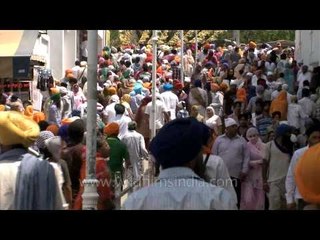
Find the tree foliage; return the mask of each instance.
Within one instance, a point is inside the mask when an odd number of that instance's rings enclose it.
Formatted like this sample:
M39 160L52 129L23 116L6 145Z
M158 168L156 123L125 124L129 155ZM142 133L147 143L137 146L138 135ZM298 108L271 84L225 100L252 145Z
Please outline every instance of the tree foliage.
M295 35L295 30L241 30L240 33L240 42L243 43L247 43L252 40L258 43L268 42L272 41L283 40L287 40L294 41ZM233 32L232 30L228 30L220 33L217 35L217 39L232 39L233 37Z

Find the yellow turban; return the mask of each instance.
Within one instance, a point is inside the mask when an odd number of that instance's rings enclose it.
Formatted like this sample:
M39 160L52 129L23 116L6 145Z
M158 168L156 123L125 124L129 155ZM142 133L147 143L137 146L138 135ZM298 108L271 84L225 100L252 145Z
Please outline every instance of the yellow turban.
M108 135L109 136L117 136L119 133L119 124L116 123L116 122L112 122L108 124L104 127L104 133Z
M310 147L303 155L298 162L295 169L295 178L297 186L302 197L305 201L311 203L316 204L320 204L320 173L320 144Z
M40 129L37 123L18 112L14 111L5 111L0 113L0 143L4 145L8 145L23 144L26 148L33 144L38 137L40 133Z
M0 104L0 111L5 111L6 108L5 105Z

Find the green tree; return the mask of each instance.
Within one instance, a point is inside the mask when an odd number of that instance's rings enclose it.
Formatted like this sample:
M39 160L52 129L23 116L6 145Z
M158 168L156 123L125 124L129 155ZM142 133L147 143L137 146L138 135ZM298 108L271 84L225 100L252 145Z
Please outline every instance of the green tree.
M111 46L115 46L116 47L120 46L119 30L110 30L110 42Z
M288 40L293 41L295 37L295 31L293 30L241 30L240 33L240 41L243 43L247 43L252 40L258 43L260 43L279 40ZM217 39L221 40L222 39L232 39L232 30L227 30L217 35Z

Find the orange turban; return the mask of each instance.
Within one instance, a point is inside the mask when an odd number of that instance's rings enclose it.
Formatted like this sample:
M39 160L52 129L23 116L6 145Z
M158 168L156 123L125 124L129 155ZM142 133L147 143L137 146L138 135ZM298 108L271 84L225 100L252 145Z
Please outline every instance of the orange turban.
M183 84L179 82L179 83L174 84L174 89L181 90L183 89Z
M69 125L74 121L78 119L80 119L80 117L76 116L75 117L67 118L62 119L61 123L62 127L64 125Z
M59 127L59 126L55 124L53 124L49 125L46 129L46 130L52 132L56 137L58 135Z
M50 88L52 94L56 94L60 93L60 92L59 88Z
M73 70L71 69L66 69L65 72L66 77L68 74L72 74L73 72Z
M104 127L104 133L108 135L109 136L117 136L119 133L119 124L116 123L116 122L112 122L108 124Z
M68 73L66 76L68 79L75 78L73 74L72 73Z
M24 115L29 118L32 119L33 119L33 106L32 105L28 105L25 109L24 111Z
M257 47L255 46L257 46L255 42L251 41L249 43L249 48L253 49Z
M238 101L239 100L241 102L246 102L246 90L243 88L239 88L237 91L236 96Z
M116 88L114 87L109 87L108 90L109 95L115 95L116 93Z
M320 183L320 146L318 143L317 145L310 147L302 156L297 163L295 170L295 178L297 186L302 197L305 201L311 203L316 204L320 204L320 187L319 189Z
M229 88L227 84L223 82L223 83L220 84L220 88L222 92L226 92L228 89Z
M33 116L33 120L38 123L41 121L44 121L45 119L45 114L42 112L34 112Z

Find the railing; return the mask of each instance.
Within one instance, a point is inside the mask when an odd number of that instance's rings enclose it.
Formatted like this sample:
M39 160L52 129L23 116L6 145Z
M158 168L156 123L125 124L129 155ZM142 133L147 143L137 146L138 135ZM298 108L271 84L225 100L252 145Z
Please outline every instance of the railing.
M147 180L147 183L150 184L154 182L155 180L154 173L155 175L154 165L153 161L149 159L145 159L148 161L148 166L147 171L140 175L138 180L132 181L131 180L132 178L128 180L128 185L125 189L121 190L123 182L122 181L120 173L116 175L115 180L115 197L114 202L116 211L121 209L121 199L124 195L128 193L132 193L135 189L136 186L142 187L142 186L146 185L144 181L145 180Z

